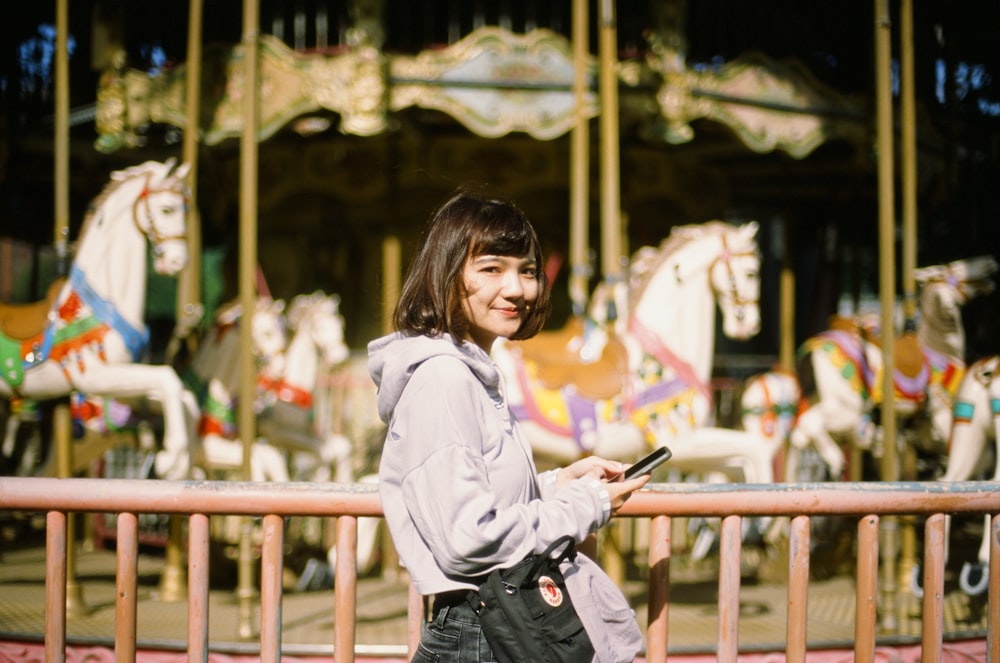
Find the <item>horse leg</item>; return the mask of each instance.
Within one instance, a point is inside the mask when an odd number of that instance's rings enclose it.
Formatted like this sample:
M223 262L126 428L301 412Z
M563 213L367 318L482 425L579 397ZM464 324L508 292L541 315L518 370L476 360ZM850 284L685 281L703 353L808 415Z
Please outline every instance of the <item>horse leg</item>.
M815 447L828 466L830 475L833 479L839 479L843 471L845 460L843 452L829 433L826 424L826 418L819 406L812 406L801 414L790 436L791 448L799 452L805 449L811 444ZM797 467L789 466L788 472L796 471ZM798 452L793 454L790 449L789 457L798 456ZM797 475L785 473L787 477L793 478Z
M74 376L74 385L81 393L122 399L147 398L158 403L162 410L164 425L162 448L157 454L155 464L156 476L166 479L187 479L191 465L189 437L193 422L189 421L186 412L191 411L185 404L185 390L179 377L172 367L157 365L133 364L105 364L90 367Z
M290 480L287 461L285 455L265 440L261 439L251 446L250 453L251 481L263 481L286 482Z
M1000 536L1000 531L992 532L992 519L990 514L985 514L983 524L983 535L981 544L977 554L977 564L965 563L960 573L959 584L962 590L971 596L978 596L987 590L989 583L989 558L991 537ZM997 449L998 455L994 472L993 481L1000 481L1000 438L998 438Z

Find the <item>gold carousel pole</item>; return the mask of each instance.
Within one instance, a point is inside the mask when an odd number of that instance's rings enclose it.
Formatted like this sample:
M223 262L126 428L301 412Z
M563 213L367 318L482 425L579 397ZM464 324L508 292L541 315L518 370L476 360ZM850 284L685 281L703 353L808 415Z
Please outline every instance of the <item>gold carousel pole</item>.
M878 148L879 254L880 298L883 356L882 396L881 400L883 441L882 446L881 475L883 481L899 481L896 442L897 434L893 376L894 372L895 236L893 132L891 86L891 23L888 0L875 0L876 110ZM898 518L886 517L880 520L883 601L882 626L885 632L894 633L897 629L897 582L896 565L898 549Z
M617 59L617 28L613 0L601 0L599 21L600 93L601 221L602 262L602 277L613 292L622 281L622 233L620 199L619 129ZM621 582L625 576L624 562L620 553L615 528L609 528L603 533L604 563L607 573L615 580Z
M607 283L618 284L622 278L622 270L620 188L620 176L617 56L617 28L613 0L600 0L600 28L599 33L601 114L600 119L601 179L602 274Z
M588 70L587 63L589 52L589 29L588 0L574 0L572 37L574 69L575 122L571 133L570 156L570 258L569 291L573 316L584 316L587 303L591 271L588 254L589 202L589 143L590 139L589 122L586 111L586 101Z
M258 58L259 0L243 0L244 28L242 43L243 67L243 122L240 147L240 190L239 293L243 322L240 326L240 386L238 406L239 432L243 444L242 473L243 480L250 480L251 447L257 434L254 407L256 374L252 349L252 326L250 320L256 305L257 223L257 205L258 151L257 132L259 105ZM254 637L253 611L257 593L251 545L252 518L243 516L240 531L237 598L239 637L246 639Z
M795 354L795 278L792 260L792 234L791 225L787 219L783 219L781 226L783 252L779 284L779 365L781 369L790 373L794 372L795 366L794 358Z
M55 100L54 162L55 206L54 240L59 276L65 276L68 266L69 202L69 117L68 54L68 0L56 0ZM89 612L84 600L81 587L77 581L76 564L76 529L77 519L73 513L67 514L66 585L67 616L82 616ZM53 414L53 433L57 455L58 476L62 478L73 477L73 468L70 412L68 403L64 400L56 405Z
M183 163L191 165L188 173L189 203L187 218L188 263L178 278L176 325L171 344L176 345L186 341L190 347L190 336L200 319L203 308L200 303L201 237L197 198L197 176L199 132L201 51L203 0L189 0L189 16L186 91L186 121L183 146ZM187 599L186 573L183 563L183 518L172 514L169 518L169 535L165 553L165 564L160 584L160 597L166 602L179 602ZM172 358L178 347L173 347L167 358Z
M917 248L916 144L915 123L913 28L913 0L901 0L900 9L901 86L900 91L901 115L901 130L902 221L903 227L902 272L905 333L914 335L917 304L915 276ZM914 519L910 517L901 518L901 555L899 573L901 587L906 591L910 586L908 579L916 561L916 549L917 545ZM908 444L903 451L901 474L902 480L917 480L916 451Z

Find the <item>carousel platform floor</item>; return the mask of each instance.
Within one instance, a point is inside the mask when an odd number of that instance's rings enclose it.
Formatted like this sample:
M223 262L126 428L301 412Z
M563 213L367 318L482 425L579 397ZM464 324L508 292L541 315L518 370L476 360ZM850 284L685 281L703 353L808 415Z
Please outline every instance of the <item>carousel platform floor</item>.
M0 539L0 661L40 660L45 621L45 553L42 533L10 535ZM717 582L710 573L679 570L673 574L669 610L669 636L671 660L714 660L717 637ZM404 578L363 577L358 580L357 652L359 661L401 660L405 659L407 586ZM78 650L114 649L116 559L106 544L94 550L81 550L77 556L77 578L84 611L67 619L67 643ZM162 601L158 587L165 558L161 549L143 547L138 562L140 600L137 618L138 650L160 652L150 660L183 660L187 633L187 603ZM334 600L332 590L298 591L291 585L282 595L283 656L291 660L330 660L334 635ZM833 657L827 660L849 660L854 640L854 579L848 573L810 583L808 614L809 650L827 650ZM741 589L740 639L741 661L768 660L766 652L784 652L787 592L780 582L745 582ZM947 647L963 649L962 655L985 661L986 596L970 598L956 588L948 588L944 612ZM210 592L210 646L218 660L252 660L256 642L241 641L238 632L239 617L234 578L228 577ZM909 593L899 595L899 632L879 637L879 645L914 651L912 660L919 660L921 601ZM645 623L645 581L630 580L625 592L633 597L640 622Z

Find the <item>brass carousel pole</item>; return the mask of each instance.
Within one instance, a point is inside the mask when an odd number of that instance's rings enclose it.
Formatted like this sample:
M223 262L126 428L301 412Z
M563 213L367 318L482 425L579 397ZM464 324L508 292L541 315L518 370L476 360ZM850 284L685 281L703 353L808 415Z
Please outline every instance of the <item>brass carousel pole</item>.
M240 183L239 298L241 305L243 322L240 326L240 386L238 406L238 427L243 446L242 477L245 481L251 479L250 465L251 447L256 436L254 406L256 374L252 349L252 326L250 322L256 303L258 146L257 131L259 107L258 52L259 11L258 0L243 0L244 28L242 43L243 69L243 121L240 148ZM253 519L243 516L240 531L237 592L239 637L246 639L254 637L256 633L253 622L255 600L258 595L256 588L251 539Z
M601 0L599 21L600 95L600 140L602 277L613 292L622 281L622 233L620 199L619 129L617 59L617 28L613 0ZM624 563L617 543L616 528L606 529L603 539L605 552L604 563L607 573L616 581L623 581L625 577Z
M197 173L199 132L201 51L203 0L190 0L187 59L186 98L186 121L183 146L183 162L190 165L188 176L189 202L187 221L188 262L178 279L176 325L172 344L187 341L190 348L190 336L200 319L203 308L200 303L201 237L197 200ZM161 599L168 602L184 601L187 597L186 574L183 564L183 518L177 514L169 517L169 536L165 553L166 561L160 584Z
M917 301L915 277L917 248L916 148L913 31L913 0L900 0L900 62L901 83L900 92L901 118L902 234L902 277L905 326L904 332L910 339L915 339ZM915 523L913 517L902 517L901 522L901 555L899 572L900 584L906 592L910 586L908 579L916 561L916 540ZM905 446L901 463L901 478L908 481L917 480L916 451L910 444Z
M783 251L779 285L779 365L781 369L790 373L795 372L795 278L792 260L792 234L791 225L786 218L781 225Z
M55 209L54 237L58 275L65 276L68 270L69 198L69 121L68 0L56 0L55 99L54 159ZM82 616L89 612L84 600L81 587L77 581L76 564L76 529L77 519L73 513L67 514L66 585L67 616ZM54 409L53 433L57 457L58 476L62 478L73 477L73 468L70 412L68 402L64 400L58 403Z
M600 121L601 177L601 211L602 275L607 282L613 285L622 280L622 251L620 195L620 163L617 60L617 28L613 0L600 0L600 28L599 32L601 113Z
M589 29L588 0L574 0L572 37L574 69L575 122L571 133L570 156L570 258L569 291L573 316L583 316L587 305L591 268L588 254L589 204L589 143L590 139L589 122L586 111L586 97L588 82Z
M876 111L878 150L879 273L883 360L882 395L881 401L883 442L882 447L881 474L883 481L899 481L896 441L897 434L893 376L894 372L895 236L893 131L891 85L891 23L888 0L875 0ZM884 608L882 612L882 628L889 633L894 633L898 626L897 613L897 582L896 565L898 549L898 517L881 518L880 543L883 581L881 585Z

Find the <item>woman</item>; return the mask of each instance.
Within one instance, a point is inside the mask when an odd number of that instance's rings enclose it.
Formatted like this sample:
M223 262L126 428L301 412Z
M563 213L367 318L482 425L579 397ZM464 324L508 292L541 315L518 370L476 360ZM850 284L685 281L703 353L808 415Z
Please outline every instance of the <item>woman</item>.
M567 534L579 542L602 526L649 477L610 482L622 469L622 464L593 456L537 476L529 444L509 411L500 374L489 355L496 338L526 339L542 329L551 304L537 235L525 215L513 204L460 191L434 214L405 283L393 317L397 332L369 343L369 370L378 387L378 413L389 426L379 471L380 492L385 516L398 553L419 594L432 598L432 609L414 661L471 662L495 660L466 597L494 569L510 567ZM641 645L641 635L626 601L594 564L578 554L579 569L567 575L567 587L601 661L631 661ZM606 617L622 622L624 612L624 635L608 635L602 625ZM577 596L577 592L594 595L594 580L616 597ZM593 614L608 607L609 603L617 615Z

